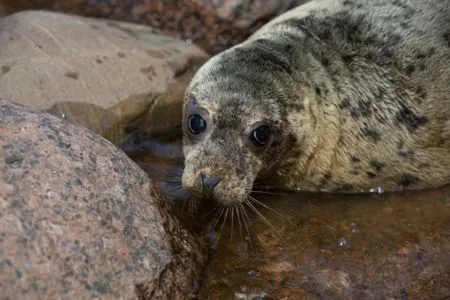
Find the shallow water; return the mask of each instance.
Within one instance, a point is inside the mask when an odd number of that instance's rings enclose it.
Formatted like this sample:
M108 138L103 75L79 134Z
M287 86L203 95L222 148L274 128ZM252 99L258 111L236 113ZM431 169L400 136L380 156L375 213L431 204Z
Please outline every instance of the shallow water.
M281 217L260 205L258 209L274 227L270 226L250 210L249 235L241 221L241 231L236 218L234 218L232 234L230 221L219 232L202 230L211 225L214 215L200 211L201 218L188 216L189 206L185 203L186 195L181 189L182 155L179 139L168 140L146 142L139 151L128 153L150 176L165 193L189 228L208 237L211 243L211 259L201 280L201 288L198 294L198 299L432 299L450 299L450 187L416 192L353 195L312 193L282 194L270 194L254 193L254 197L278 212Z

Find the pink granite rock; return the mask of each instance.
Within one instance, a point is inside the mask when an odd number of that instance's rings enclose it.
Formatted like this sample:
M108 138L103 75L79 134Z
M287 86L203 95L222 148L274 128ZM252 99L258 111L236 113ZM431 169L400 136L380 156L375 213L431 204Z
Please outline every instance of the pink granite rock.
M39 113L23 106L0 100L0 294L2 299L90 299L96 297L108 299L186 299L195 287L195 280L204 261L201 249L202 244L181 227L171 214L166 204L156 193L148 177L133 161L109 142L86 129L76 126L45 113Z

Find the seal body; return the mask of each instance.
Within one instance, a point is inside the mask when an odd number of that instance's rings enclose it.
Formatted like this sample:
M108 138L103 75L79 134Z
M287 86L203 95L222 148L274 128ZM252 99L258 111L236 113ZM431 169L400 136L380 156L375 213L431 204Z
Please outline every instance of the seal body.
M315 191L365 191L379 187L389 191L435 187L450 183L450 0L371 0L313 0L290 11L268 23L246 41L211 58L195 75L186 92L183 120L185 167L182 180L184 188L196 194L209 193L222 204L242 203L260 182L275 188Z

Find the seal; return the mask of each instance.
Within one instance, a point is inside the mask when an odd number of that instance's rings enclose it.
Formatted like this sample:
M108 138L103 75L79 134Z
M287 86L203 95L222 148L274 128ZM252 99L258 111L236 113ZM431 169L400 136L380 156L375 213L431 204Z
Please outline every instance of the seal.
M313 0L294 9L269 22L247 40L213 57L200 68L187 88L183 110L183 149L185 157L185 166L182 179L184 189L196 195L208 195L225 205L237 205L247 200L250 192L262 182L276 189L315 191L368 191L379 186L386 191L393 191L443 186L450 182L450 0L425 1L421 0Z

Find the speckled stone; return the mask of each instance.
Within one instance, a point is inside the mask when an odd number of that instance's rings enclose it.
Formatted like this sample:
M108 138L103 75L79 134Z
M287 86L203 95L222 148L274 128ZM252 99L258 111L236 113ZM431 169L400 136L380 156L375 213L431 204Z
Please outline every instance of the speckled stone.
M186 299L194 287L199 271L205 260L201 250L202 244L181 227L173 217L164 201L160 200L147 176L133 161L109 142L86 129L72 125L47 113L39 113L23 106L0 100L0 293L2 299L91 299L97 297L111 299Z

